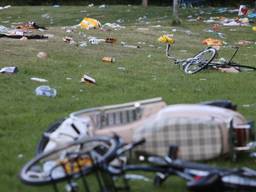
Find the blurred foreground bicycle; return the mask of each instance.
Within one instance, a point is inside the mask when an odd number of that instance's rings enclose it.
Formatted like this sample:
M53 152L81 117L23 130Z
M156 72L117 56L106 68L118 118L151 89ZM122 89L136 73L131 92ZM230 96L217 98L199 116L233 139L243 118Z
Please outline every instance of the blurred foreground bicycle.
M190 58L184 59L177 59L176 57L172 56L171 55L171 45L175 42L173 38L171 37L166 35L159 38L160 43L161 42L166 43L166 55L169 59L174 61L175 64L180 65L186 74L194 74L199 72L205 69L212 68L218 69L219 68L228 68L233 67L238 71L255 71L256 67L246 65L242 65L237 63L233 61L233 59L239 51L239 47L231 47L235 49L235 50L233 54L229 60L228 61L224 60L220 61L215 60L217 56L217 51L214 47L209 47L201 51L194 56Z
M25 184L32 185L45 185L52 184L55 192L59 192L58 184L61 182L66 182L66 190L70 192L77 192L83 190L87 192L93 191L87 180L87 176L94 174L99 188L101 192L107 192L130 191L130 187L126 177L127 173L134 171L143 171L156 173L154 181L155 185L160 186L169 176L177 176L187 181L187 188L192 191L214 191L237 190L256 191L256 171L248 168L232 169L225 169L214 167L199 163L195 163L178 159L176 159L178 150L178 146L170 146L168 156L147 156L144 164L129 164L124 159L127 155L131 153L135 147L145 142L143 139L130 144L124 144L118 135L113 137L98 137L79 140L57 149L40 154L26 164L22 169L20 173L20 178ZM122 186L116 184L115 179L117 177L123 180ZM80 187L78 184L78 178L82 180Z

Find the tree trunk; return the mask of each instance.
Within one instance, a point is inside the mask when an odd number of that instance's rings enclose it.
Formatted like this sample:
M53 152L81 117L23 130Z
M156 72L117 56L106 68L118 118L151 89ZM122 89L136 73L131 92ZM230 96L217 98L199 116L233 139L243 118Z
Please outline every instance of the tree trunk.
M173 0L173 15L174 19L178 19L178 0Z
M148 0L142 0L142 5L145 7L149 6L148 5Z

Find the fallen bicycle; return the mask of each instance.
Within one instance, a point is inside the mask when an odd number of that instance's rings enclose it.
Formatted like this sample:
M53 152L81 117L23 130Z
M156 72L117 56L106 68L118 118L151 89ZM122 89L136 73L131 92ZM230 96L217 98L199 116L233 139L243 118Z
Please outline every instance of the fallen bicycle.
M80 139L66 145L41 154L37 156L26 164L22 169L20 173L20 178L25 184L32 185L52 185L55 192L59 192L58 184L65 182L67 191L75 192L80 191L81 187L86 192L92 191L87 179L88 175L94 174L96 178L98 186L101 192L130 191L129 183L126 179L126 174L132 171L143 171L156 173L154 181L155 185L159 186L167 179L172 176L177 176L183 179L187 182L187 188L191 191L228 191L232 190L245 191L256 191L256 171L247 167L231 169L212 167L207 165L193 162L176 159L179 150L177 146L170 146L168 155L164 156L148 156L144 158L147 164L130 164L123 160L129 154L131 154L135 147L144 143L144 139L128 144L123 143L121 138L116 135L112 137L97 137L86 139ZM116 175L124 180L122 186L116 184L115 179ZM83 180L79 186L78 183L79 179Z

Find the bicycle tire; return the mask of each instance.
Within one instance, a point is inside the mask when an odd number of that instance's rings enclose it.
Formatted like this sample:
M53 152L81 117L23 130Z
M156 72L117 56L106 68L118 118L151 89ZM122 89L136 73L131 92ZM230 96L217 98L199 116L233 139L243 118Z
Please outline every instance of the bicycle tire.
M216 49L210 47L210 48L204 50L200 52L192 58L187 61L186 62L184 65L184 72L188 74L194 74L206 68L211 61L215 58L217 52Z
M256 189L256 177L251 177L244 175L242 174L244 173L233 173L235 174L225 175L227 176L222 176L221 181L222 179L223 186L228 189L242 190L251 191L255 191Z
M67 180L71 178L78 178L85 175L90 173L96 166L103 164L112 160L116 157L114 155L118 147L118 143L115 138L105 137L96 137L94 138L89 138L80 140L70 143L63 147L47 152L40 154L23 166L23 168L21 169L19 177L22 182L29 185L45 185L59 182ZM88 156L89 153L92 161L89 165L85 165L81 168L80 160L89 160L84 158ZM71 154L73 159L75 154L76 160L69 158ZM70 166L69 173L67 170L66 166ZM99 154L103 152L103 147L105 150L104 154ZM98 144L93 147L93 143ZM76 169L72 168L76 165ZM79 152L75 151L79 149Z

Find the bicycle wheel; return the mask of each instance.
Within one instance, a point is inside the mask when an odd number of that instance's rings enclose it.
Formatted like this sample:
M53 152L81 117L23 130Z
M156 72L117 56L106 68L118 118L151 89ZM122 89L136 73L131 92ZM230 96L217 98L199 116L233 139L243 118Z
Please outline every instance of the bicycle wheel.
M193 74L198 72L206 68L209 63L213 60L216 55L217 52L216 49L212 48L208 48L200 52L192 58L186 61L186 63L184 65L184 72L188 74Z
M96 138L85 139L76 141L65 146L39 155L27 163L22 169L20 173L20 178L23 183L30 185L42 185L46 184L55 183L67 180L71 178L78 178L87 174L91 172L95 167L104 163L112 160L118 145L118 142L116 138L102 137L94 137Z
M222 176L221 180L225 187L228 188L238 190L255 191L256 189L256 174L255 170L252 170L248 168L242 168L242 169L227 174Z

